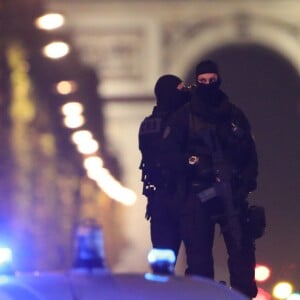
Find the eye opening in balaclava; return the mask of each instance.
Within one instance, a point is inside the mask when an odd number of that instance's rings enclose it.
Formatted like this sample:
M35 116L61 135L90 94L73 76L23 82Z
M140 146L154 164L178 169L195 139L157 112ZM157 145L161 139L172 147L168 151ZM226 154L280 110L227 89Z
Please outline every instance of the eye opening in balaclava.
M218 79L220 79L220 75L218 65L213 61L209 59L208 60L204 60L197 64L195 71L196 79L197 81L198 76L201 74L210 73L214 73L218 75Z
M195 72L197 84L196 93L200 100L211 106L217 106L222 102L223 98L222 94L219 89L221 84L221 79L218 66L215 62L209 59L200 62L196 67ZM199 83L198 80L198 76L201 74L205 74L207 73L213 73L217 74L218 78L219 79L215 82L209 84Z

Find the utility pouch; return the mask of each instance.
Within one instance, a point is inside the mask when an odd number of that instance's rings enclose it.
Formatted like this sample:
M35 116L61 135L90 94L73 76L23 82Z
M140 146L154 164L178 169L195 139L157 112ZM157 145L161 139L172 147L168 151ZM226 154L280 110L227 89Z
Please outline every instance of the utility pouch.
M248 209L248 227L249 225L250 234L252 235L253 239L257 239L263 236L265 232L266 226L266 219L265 208L261 206L251 205Z

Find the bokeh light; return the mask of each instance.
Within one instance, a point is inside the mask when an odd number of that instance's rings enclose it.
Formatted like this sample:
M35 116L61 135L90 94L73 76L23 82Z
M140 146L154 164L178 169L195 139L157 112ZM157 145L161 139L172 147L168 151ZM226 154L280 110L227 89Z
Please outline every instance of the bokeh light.
M77 144L78 153L79 151L82 154L86 154L86 155L95 153L99 149L99 145L97 141L93 139L89 139L84 143Z
M68 128L74 129L77 128L81 127L85 122L85 118L81 115L69 115L71 116L66 116L63 120L63 124Z
M300 300L300 294L298 293L294 293L292 294L289 296L288 296L287 300Z
M71 140L76 144L84 143L88 140L92 139L93 137L92 133L88 130L78 130L74 132L73 132L71 136Z
M69 102L65 104L64 104L61 109L62 113L66 116L73 116L82 114L84 109L82 104L78 102Z
M64 24L65 20L64 16L60 14L56 13L50 13L46 14L37 18L35 22L35 24L37 27L37 28L45 30L51 30L56 29L60 27Z
M274 286L273 291L272 293L275 298L280 299L285 299L291 295L293 291L293 287L292 287L291 283L287 282L279 282Z
M0 247L0 264L10 262L12 259L12 250L10 248L6 247Z
M98 169L103 167L103 160L98 156L90 156L86 158L85 158L83 163L86 170Z
M267 280L270 276L270 268L264 265L257 265L255 268L255 280L259 282L263 282Z
M55 87L56 92L62 95L67 95L73 93L77 90L77 83L74 81L68 80L70 81L65 80L63 81L61 81L56 84Z
M266 291L263 289L259 287L258 288L258 292L257 296L252 300L269 300L271 299L271 295Z
M56 41L48 44L44 47L43 46L42 52L45 56L50 58L53 59L57 59L61 58L65 56L70 52L70 48L68 44L64 42L60 41Z

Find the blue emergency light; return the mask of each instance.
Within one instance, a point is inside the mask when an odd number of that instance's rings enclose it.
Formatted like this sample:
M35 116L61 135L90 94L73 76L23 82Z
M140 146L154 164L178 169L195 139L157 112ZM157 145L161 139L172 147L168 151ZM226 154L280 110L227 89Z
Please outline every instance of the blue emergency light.
M76 230L75 243L75 258L73 266L76 269L80 268L93 269L97 268L104 269L106 268L104 246L104 240L102 228L94 219L84 219L79 225Z
M4 247L0 246L0 274L4 274L11 273L12 271L12 266L11 268L13 258L12 251L9 247Z
M148 261L153 271L153 273L160 274L173 274L174 272L175 265L176 259L174 251L170 249L160 249L154 248L149 252L148 257Z

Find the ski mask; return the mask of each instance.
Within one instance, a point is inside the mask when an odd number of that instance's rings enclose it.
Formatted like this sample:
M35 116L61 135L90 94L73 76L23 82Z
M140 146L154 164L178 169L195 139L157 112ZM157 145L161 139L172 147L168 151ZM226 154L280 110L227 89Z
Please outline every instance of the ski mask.
M178 90L177 87L182 81L179 77L173 75L164 75L160 77L156 83L154 91L157 101L157 108L164 111L169 112L177 110L181 106L190 100L190 93L185 91Z
M196 94L200 101L202 101L206 104L215 107L220 105L223 99L223 94L219 88L219 84L216 82L208 84L203 84L199 83L197 86L196 90Z
M197 79L200 74L211 73L215 73L218 77L218 81L207 84L201 83L197 83L196 91L196 94L200 101L202 101L206 104L214 107L219 106L223 99L223 94L221 90L219 89L221 84L221 80L217 64L210 60L206 60L201 62L196 66L196 70L195 74Z
M203 61L202 61L197 65L195 70L196 80L197 82L197 78L200 74L209 73L213 73L217 74L220 82L221 84L219 70L217 64L211 60L205 60Z

